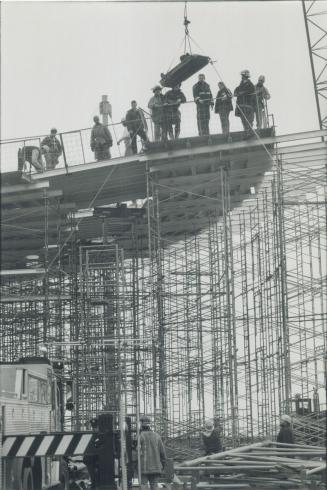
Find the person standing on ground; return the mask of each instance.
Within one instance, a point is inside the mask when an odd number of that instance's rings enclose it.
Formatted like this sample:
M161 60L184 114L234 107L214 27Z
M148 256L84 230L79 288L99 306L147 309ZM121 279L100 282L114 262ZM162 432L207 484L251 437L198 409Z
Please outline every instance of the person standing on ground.
M282 443L290 444L294 444L294 437L293 432L291 427L292 421L291 417L286 414L281 416L280 426L280 430L277 437L277 442Z
M221 121L222 132L228 139L230 132L229 114L232 110L233 112L232 95L231 91L227 88L223 82L218 82L219 89L216 97L215 108L215 113L218 113Z
M139 445L141 466L141 489L146 490L149 481L151 490L158 490L158 480L165 466L166 460L166 455L164 446L160 436L151 429L151 420L147 415L140 418L141 425L141 429L139 441Z
M137 103L134 99L131 102L131 108L127 111L125 119L127 128L130 134L131 140L131 146L133 154L137 154L138 150L137 149L137 136L140 136L144 145L148 142L147 129L147 124L142 110L137 107Z
M256 101L256 110L255 112L257 129L266 128L268 127L267 110L267 102L270 98L270 94L268 90L264 85L265 81L265 76L260 74L257 84L255 85Z
M62 148L59 140L56 138L57 130L58 129L52 128L50 132L50 135L44 138L41 143L41 151L43 152L46 162L46 169L49 170L54 169L59 162L58 159L62 152Z
M186 103L186 98L184 94L181 90L181 83L171 89L165 94L165 98L167 105L166 111L168 135L169 135L170 139L176 139L180 136L181 120L181 113L179 107L181 103ZM175 128L175 135L173 132L173 125Z
M240 73L242 78L239 86L235 89L234 94L237 98L236 103L235 116L240 117L242 122L243 128L246 134L246 138L251 137L253 133L252 126L253 128L255 106L256 106L255 88L253 84L250 80L250 74L249 70L244 70Z
M214 428L214 423L210 420L209 420L205 422L205 429L202 433L202 439L205 451L205 454L208 455L220 452L222 449L221 443L218 431Z
M94 116L93 120L95 124L94 125L91 132L91 139L90 143L91 149L95 154L95 157L97 161L109 159L111 158L110 152L109 148L112 146L113 142L111 134L107 126L101 124L98 116Z
M197 110L197 121L199 136L205 135L209 135L210 106L212 108L214 104L211 91L209 84L205 80L205 75L200 73L198 77L198 81L193 87L193 94L194 100L196 104Z
M165 103L166 105L164 94L163 96L161 86L157 85L152 89L154 94L149 101L148 106L151 112L152 120L154 124L154 141L167 141L167 133L166 114Z

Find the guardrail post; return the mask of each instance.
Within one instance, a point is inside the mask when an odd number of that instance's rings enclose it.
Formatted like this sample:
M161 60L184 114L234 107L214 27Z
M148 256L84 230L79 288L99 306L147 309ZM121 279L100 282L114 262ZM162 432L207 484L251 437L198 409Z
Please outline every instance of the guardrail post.
M63 142L62 134L60 132L60 139L62 150L63 157L66 171L67 176L69 172L68 171L68 166L66 158L65 149Z

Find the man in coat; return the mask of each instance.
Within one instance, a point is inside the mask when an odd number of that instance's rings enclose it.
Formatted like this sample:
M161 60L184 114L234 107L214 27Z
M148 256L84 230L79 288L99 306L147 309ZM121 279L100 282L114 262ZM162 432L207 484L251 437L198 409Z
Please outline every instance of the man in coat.
M167 124L168 134L171 139L176 139L180 136L181 118L181 114L179 108L180 104L186 102L186 98L184 94L181 90L181 83L171 89L165 94L165 98L167 105L166 110ZM174 136L173 127L174 126L175 134Z
M220 439L218 431L214 428L214 425L212 421L208 420L205 424L205 429L202 433L202 439L206 455L217 453L222 451L222 448Z
M197 121L199 136L205 135L209 135L210 107L213 107L213 100L211 90L209 84L205 82L205 74L199 74L198 81L193 87L193 95L197 108Z
M95 124L94 125L91 132L91 139L90 143L91 149L95 154L95 157L97 161L109 159L111 158L110 152L109 148L112 146L113 142L111 134L107 126L101 124L98 116L94 116L93 120Z
M222 133L228 137L230 132L229 115L232 110L233 112L232 95L231 91L227 88L223 82L218 82L219 89L216 97L215 108L215 113L218 113L221 121Z
M154 137L155 141L167 141L167 132L166 109L166 103L164 95L163 96L161 86L157 85L152 89L154 94L149 101L148 106L151 112L152 120L154 124Z
M165 466L166 460L166 456L165 449L160 436L155 432L150 429L151 421L149 417L145 416L140 418L141 425L141 429L139 441L139 445L141 466L141 489L146 490L149 481L150 486L150 490L158 490L158 480Z
M247 138L251 137L253 133L252 129L254 120L254 113L256 104L255 101L255 88L250 79L250 74L249 70L244 70L240 73L242 78L238 87L235 89L234 94L237 97L235 115L241 118L242 124Z
M277 437L277 442L282 443L290 444L294 444L294 437L293 432L291 426L292 421L291 417L285 414L281 416L280 429L280 430Z
M267 112L267 102L270 98L270 94L268 90L264 85L265 81L264 75L260 75L257 84L255 85L256 101L256 110L255 112L257 129L266 128L268 127Z
M133 154L137 154L137 136L140 136L144 144L148 141L148 137L146 132L147 130L147 124L143 112L137 107L137 103L134 99L131 103L131 108L127 111L125 119L126 126L130 134L131 140L131 146Z
M57 130L58 129L52 128L49 136L45 137L41 143L41 151L43 152L46 162L46 169L49 170L54 169L59 162L58 160L60 155L62 154L62 148L59 140L56 138Z

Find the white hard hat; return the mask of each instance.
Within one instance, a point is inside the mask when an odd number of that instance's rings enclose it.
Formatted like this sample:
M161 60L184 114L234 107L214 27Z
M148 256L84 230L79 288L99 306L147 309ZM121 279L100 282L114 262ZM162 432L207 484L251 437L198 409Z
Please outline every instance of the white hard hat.
M211 429L213 426L213 422L211 420L207 420L205 423L205 428L207 429Z
M292 420L290 416L286 414L285 414L281 416L281 420L282 422L286 422L290 424L292 423Z
M245 70L242 70L240 74L245 76L250 77L250 71L247 69L243 69Z

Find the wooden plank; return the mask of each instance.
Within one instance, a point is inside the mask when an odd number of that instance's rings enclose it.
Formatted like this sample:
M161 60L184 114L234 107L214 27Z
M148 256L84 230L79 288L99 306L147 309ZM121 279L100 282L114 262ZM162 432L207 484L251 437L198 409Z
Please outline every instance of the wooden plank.
M62 197L64 191L60 190L51 190L42 192L42 190L39 190L32 193L16 193L13 195L9 194L1 197L1 205L3 206L7 204L16 204L21 202L28 201L32 203L36 203L38 201L44 201L45 198L51 199L52 198L57 198Z
M1 189L1 194L5 195L14 193L27 192L33 192L37 190L44 189L48 189L50 185L48 180L46 181L41 182L37 182L30 184L23 184L9 185L1 186L0 191Z

